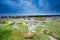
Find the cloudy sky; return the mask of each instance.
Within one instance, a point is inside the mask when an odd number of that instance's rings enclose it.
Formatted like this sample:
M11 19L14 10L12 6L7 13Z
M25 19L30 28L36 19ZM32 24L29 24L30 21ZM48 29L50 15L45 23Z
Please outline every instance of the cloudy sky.
M0 15L21 15L19 16L24 15L60 15L60 0L0 0Z

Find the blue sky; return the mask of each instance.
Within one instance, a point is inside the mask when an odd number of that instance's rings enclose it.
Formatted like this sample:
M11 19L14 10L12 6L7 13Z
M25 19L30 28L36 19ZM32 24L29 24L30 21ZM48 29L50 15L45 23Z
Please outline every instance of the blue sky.
M60 0L0 0L0 16L3 15L21 15L19 16L24 15L60 15Z

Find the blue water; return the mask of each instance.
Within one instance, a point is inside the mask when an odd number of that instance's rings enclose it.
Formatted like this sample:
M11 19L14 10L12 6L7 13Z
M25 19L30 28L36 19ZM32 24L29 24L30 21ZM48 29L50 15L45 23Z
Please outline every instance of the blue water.
M24 15L60 15L60 0L0 0L0 15L21 15L19 16Z

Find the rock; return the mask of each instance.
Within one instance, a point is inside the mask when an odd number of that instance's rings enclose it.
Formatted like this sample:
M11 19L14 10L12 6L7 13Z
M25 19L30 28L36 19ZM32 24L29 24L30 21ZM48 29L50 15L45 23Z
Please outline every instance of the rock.
M32 33L24 33L23 36L25 39L32 39L34 36L34 34Z

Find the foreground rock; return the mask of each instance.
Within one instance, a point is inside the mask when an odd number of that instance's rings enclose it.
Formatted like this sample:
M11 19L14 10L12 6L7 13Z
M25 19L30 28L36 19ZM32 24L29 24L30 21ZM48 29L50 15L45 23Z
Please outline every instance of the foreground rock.
M24 40L32 40L34 36L34 34L32 33L25 33L23 34Z

